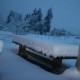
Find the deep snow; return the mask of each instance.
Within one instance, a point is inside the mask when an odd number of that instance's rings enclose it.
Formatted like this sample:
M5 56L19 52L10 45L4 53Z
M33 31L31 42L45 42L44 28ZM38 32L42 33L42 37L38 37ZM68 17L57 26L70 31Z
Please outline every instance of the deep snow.
M48 72L44 70L38 66L31 63L27 61L20 57L21 56L16 55L18 50L18 45L12 43L12 35L8 34L10 35L6 34L8 35L5 34L5 36L2 36L0 35L1 36L0 39L3 40L4 44L4 47L3 52L0 56L0 80L80 80L80 72L78 72L75 66L75 64L76 60L68 60L68 61L66 60L62 62L70 66L70 68L65 70L64 73L60 74L61 75L56 75ZM6 36L7 38L4 37Z

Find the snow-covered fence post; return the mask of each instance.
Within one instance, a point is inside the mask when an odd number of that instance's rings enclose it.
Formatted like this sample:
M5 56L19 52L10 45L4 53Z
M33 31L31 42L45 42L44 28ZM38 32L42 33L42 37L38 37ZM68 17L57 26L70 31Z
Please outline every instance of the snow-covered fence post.
M78 56L77 58L76 65L78 71L80 71L80 43L79 45Z

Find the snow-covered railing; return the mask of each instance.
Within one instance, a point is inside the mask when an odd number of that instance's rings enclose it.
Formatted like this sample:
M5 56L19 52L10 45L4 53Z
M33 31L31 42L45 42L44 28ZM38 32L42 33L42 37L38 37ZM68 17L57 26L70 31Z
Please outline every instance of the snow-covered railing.
M67 44L59 42L59 39L58 41L54 41L52 37L47 36L35 35L30 34L30 35L23 36L19 35L17 35L13 37L13 41L21 44L31 48L35 50L36 51L41 52L47 55L48 56L61 57L63 57L68 56L66 57L73 56L71 57L75 56L78 56L78 53L79 45L73 44Z
M3 47L3 43L0 39L0 54L2 51Z

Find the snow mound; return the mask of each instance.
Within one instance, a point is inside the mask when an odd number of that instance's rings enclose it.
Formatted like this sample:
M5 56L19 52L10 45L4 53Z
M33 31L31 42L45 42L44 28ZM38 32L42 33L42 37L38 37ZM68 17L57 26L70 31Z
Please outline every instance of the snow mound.
M10 32L6 31L0 31L0 40L2 40L4 42L8 41L6 42L12 42L12 37L14 34Z
M67 78L67 80L80 80L80 72L78 71L77 71L76 67L73 67L68 69L61 75Z

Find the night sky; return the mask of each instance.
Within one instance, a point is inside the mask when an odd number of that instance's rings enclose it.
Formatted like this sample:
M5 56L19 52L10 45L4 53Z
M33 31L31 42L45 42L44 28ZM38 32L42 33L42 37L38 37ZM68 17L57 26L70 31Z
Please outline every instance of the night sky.
M27 12L31 12L35 9L33 8L41 8L44 15L44 17L46 13L49 8L52 8L53 12L53 17L54 15L52 22L52 28L56 27L57 28L63 28L67 30L74 32L72 33L80 34L80 0L0 0L0 20L1 20L5 21L8 14L9 14L10 10L13 10L19 12L23 14L23 16L25 16Z

